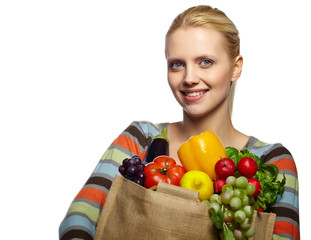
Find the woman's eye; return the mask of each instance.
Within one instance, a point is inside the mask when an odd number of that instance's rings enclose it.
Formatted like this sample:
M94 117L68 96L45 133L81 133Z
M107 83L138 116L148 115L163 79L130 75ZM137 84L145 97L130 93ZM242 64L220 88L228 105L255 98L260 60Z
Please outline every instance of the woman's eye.
M205 66L209 65L213 62L212 61L208 59L205 59L203 60L199 63Z
M183 66L182 63L178 62L174 62L170 64L170 68L175 69L181 68Z

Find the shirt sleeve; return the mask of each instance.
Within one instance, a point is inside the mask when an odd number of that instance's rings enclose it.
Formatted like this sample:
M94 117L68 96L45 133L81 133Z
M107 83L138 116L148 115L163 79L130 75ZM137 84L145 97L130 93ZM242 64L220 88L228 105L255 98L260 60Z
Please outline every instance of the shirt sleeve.
M285 147L280 144L275 144L268 152L262 155L261 159L264 163L271 164L271 163L277 166L279 170L279 174L276 180L282 180L284 174L286 178L285 190L283 195L278 197L276 204L274 204L271 210L277 214L274 231L273 239L277 240L278 239L296 239L296 240L300 239L299 224L299 217L298 178L297 170L295 162L291 154Z
M89 178L74 199L69 208L64 218L59 227L59 239L63 240L74 239L82 239L89 240L94 238L96 230L97 222L99 218L113 180L116 174L119 174L118 168L122 163L123 159L138 155L142 160L145 157L148 146L152 139L152 137L148 132L145 124L141 124L138 122L133 122L115 139L104 154Z

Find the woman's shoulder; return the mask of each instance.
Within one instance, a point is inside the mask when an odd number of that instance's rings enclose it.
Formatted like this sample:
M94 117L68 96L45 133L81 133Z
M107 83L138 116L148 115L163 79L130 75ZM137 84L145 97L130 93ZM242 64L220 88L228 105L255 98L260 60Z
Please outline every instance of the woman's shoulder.
M131 123L127 129L132 129L134 128L141 132L143 135L153 137L161 133L163 127L167 126L168 123L164 122L165 123L154 123L150 121L144 120L138 120L131 122Z
M253 136L250 136L248 141L246 145L245 145L243 149L247 149L251 152L252 152L258 156L261 156L266 153L274 150L275 149L283 148L284 146L280 143L269 143L262 141L257 138Z
M248 141L248 145L245 146L248 150L256 155L260 158L263 163L272 163L276 165L281 168L285 168L292 171L297 172L297 170L295 164L294 159L290 151L281 143L267 143L262 141L255 137L251 136Z

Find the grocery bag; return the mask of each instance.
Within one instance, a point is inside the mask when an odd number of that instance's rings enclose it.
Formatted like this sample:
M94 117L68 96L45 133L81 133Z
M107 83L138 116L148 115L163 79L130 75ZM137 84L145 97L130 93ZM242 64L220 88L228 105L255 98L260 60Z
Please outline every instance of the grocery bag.
M160 182L157 186L155 190L147 189L118 175L116 175L111 187L99 220L94 240L120 240L124 239L131 240L145 240L150 239L155 240L174 239L182 240L219 239L219 235L217 230L212 223L209 211L209 206L198 201L198 193L199 192ZM258 240L264 239L271 240L275 220L275 216L268 214L256 214L253 221L256 227L255 234L253 239Z
M274 224L275 224L276 214L274 213L269 213L259 212L255 211L253 218L252 224L255 228L255 233L253 237L249 238L249 240L272 240L273 236Z

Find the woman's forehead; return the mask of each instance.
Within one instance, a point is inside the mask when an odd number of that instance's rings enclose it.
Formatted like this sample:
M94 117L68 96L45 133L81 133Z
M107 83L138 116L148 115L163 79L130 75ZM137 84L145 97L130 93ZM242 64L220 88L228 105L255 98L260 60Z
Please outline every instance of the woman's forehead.
M193 56L205 54L208 55L214 55L219 54L222 52L226 52L224 46L224 38L221 33L213 29L206 28L202 27L190 27L184 28L185 27L178 29L167 37L166 42L166 53L168 57L178 57L175 55L195 55Z

